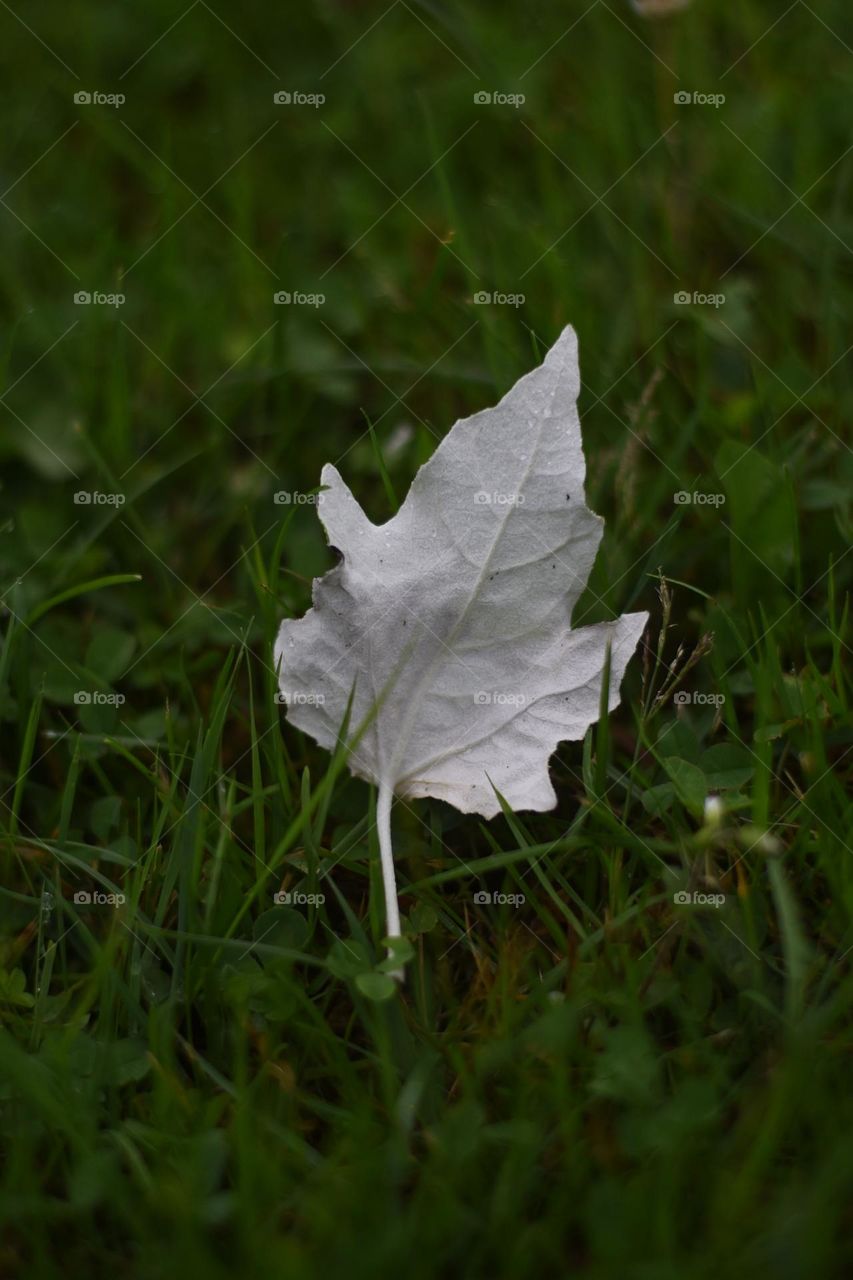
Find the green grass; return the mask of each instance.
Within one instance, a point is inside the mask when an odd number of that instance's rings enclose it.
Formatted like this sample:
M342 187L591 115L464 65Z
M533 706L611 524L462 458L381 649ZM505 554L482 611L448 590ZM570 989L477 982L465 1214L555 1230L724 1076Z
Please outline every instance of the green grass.
M335 4L180 8L155 0L144 6L0 8L4 111L0 276L3 316L0 706L0 1275L351 1276L828 1277L848 1269L851 1197L851 738L847 595L850 581L851 49L843 0L781 7L701 1L666 22L642 20L626 5ZM453 420L490 404L538 360L566 322L579 330L589 504L608 519L604 544L574 625L645 607L653 612L648 658L632 662L620 711L551 761L559 808L482 822L430 801L394 806L401 900L413 953L404 990L384 1000L381 884L371 790L282 720L270 661L276 624L308 607L311 578L333 563L312 504L275 505L276 491L316 491L322 464L333 459L373 519L386 519ZM122 307L73 305L76 290L124 294ZM322 307L274 305L277 290L326 295ZM274 90L325 94L323 106L273 104ZM322 905L275 906L277 889L326 895ZM78 90L125 94L121 107L74 104ZM522 306L473 304L478 290L525 295ZM481 90L525 94L523 106L475 104ZM726 295L723 305L675 305L678 290ZM674 103L676 91L726 94L723 106ZM121 905L74 903L79 890L125 895ZM76 491L124 495L124 505L74 503ZM678 891L723 895L723 905L678 905ZM479 905L481 891L525 896L523 905ZM676 504L677 491L724 496L725 502ZM703 816L709 791L726 798L718 822ZM79 689L125 701L75 704Z

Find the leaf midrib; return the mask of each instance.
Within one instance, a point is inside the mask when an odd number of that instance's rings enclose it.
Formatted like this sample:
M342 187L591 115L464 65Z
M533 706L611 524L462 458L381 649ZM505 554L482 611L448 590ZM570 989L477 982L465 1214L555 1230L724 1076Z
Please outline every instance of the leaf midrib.
M397 741L389 770L390 776L387 780L393 787L399 779L397 772L402 754L417 717L425 689L432 677L442 652L440 648L427 665L410 702L410 707ZM447 649L454 656L451 645L477 597L501 539L511 517L519 508L514 504L508 506L470 595L447 638L441 641L442 648ZM560 376L559 372L548 403L548 411L542 413L536 437L529 458L517 487L517 492L522 492L529 478L540 448L542 435L553 404Z

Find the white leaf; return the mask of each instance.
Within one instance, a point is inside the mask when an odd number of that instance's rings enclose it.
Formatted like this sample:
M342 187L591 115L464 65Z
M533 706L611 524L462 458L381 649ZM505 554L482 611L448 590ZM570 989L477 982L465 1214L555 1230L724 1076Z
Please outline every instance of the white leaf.
M350 768L379 787L378 819L387 897L393 885L388 818L392 794L409 798L432 796L488 818L499 812L496 788L515 810L549 810L557 804L547 764L559 741L580 739L597 718L607 644L611 646L610 710L618 704L620 680L647 622L647 613L627 614L610 623L570 630L571 611L586 583L601 539L603 521L584 505L585 468L576 402L580 386L575 333L567 327L540 367L519 380L497 405L458 422L415 477L401 510L383 526L372 525L332 465L323 467L319 512L330 542L342 555L341 563L313 584L313 607L302 619L282 622L274 651L288 720L330 750L337 747L350 696ZM389 901L389 936L400 932L395 905Z

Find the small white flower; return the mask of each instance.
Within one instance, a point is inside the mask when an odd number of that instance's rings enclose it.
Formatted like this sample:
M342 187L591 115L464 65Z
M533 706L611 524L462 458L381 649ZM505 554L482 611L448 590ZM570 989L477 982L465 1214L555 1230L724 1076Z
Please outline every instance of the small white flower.
M706 826L714 828L719 826L725 813L725 805L723 799L718 795L713 794L706 797L704 804L704 820Z

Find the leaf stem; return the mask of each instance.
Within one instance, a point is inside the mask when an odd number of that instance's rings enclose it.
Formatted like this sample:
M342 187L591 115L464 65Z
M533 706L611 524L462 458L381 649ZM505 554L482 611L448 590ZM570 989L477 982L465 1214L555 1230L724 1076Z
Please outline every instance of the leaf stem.
M376 812L386 912L387 934L388 938L401 937L401 932L391 837L390 815L393 798L393 787L386 781L379 781ZM399 981L403 980L403 972L401 968L391 975Z

